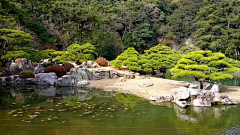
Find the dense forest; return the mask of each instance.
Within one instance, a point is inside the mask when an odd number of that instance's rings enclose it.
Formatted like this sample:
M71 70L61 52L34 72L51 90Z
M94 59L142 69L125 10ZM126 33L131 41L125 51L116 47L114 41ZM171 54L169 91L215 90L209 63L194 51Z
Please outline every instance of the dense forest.
M113 60L125 50L130 47L132 47L141 54L146 50L159 44L163 44L183 53L193 50L210 50L214 52L222 52L228 57L239 59L240 51L240 0L144 0L0 0L0 36L1 54L2 58L11 58L26 55L36 61L40 58L44 58L46 54L41 50L52 49L56 50L60 53L69 49L70 45L79 44L88 45L92 48L96 48L97 53L96 55L104 57L109 60Z

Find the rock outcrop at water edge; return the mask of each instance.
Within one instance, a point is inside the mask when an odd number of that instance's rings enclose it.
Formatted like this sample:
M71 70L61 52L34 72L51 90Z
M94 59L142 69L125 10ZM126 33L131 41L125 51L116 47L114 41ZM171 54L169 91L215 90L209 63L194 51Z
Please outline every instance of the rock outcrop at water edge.
M50 73L40 73L36 75L36 84L41 85L54 85L58 80L58 78L56 74L52 72Z

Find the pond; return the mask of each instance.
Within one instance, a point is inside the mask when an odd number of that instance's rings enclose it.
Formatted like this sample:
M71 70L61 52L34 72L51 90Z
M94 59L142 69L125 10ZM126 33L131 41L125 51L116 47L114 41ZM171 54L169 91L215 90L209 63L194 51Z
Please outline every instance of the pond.
M221 80L217 82L219 82L223 84L221 85L234 86L240 86L240 71L237 72L231 75L233 75L233 78L231 79ZM181 77L175 78L172 77L170 72L169 69L166 73L166 79L168 79L180 81L185 81L190 82L194 81L194 77L190 76Z
M123 94L119 94L94 90L86 90L79 88L64 87L59 88L43 86L28 85L30 86L19 86L15 87L5 86L0 86L0 130L2 135L87 135L133 135L137 134L142 135L157 135L161 134L165 135L169 134L170 135L176 134L180 135L209 134L240 134L240 106L217 106L209 108L194 107L182 108L170 103L156 105L150 102L132 95Z

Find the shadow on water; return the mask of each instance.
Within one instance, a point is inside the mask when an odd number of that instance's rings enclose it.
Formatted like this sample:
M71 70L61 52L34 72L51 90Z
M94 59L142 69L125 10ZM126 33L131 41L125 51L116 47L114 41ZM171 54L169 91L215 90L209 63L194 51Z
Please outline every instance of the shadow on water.
M112 134L116 135L133 134L153 134L178 134L182 135L189 134L222 134L226 133L231 134L239 134L240 116L239 117L240 107L238 106L217 106L209 108L195 108L197 107L182 108L170 103L167 104L155 105L141 98L131 95L113 93L94 90L85 90L80 88L68 87L61 87L41 86L31 85L23 86L24 85L15 87L5 86L0 87L0 126L1 134L7 134L30 135L35 134L48 135L52 134L57 135L85 135Z
M221 85L234 86L240 86L240 71L236 72L238 73L231 74L233 75L233 78L231 79L221 80L217 82L219 82L223 84ZM194 81L194 77L190 76L181 77L175 78L172 77L170 72L169 69L166 73L166 76L165 74L166 79L181 81L185 81L190 82Z

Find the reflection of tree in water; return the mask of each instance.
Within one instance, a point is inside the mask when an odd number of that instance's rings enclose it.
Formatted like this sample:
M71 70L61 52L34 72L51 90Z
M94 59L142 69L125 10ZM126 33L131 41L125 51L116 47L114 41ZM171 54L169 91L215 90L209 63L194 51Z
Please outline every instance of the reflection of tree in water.
M211 134L220 134L225 132L227 128L230 128L235 121L234 116L231 114L227 114L227 110L231 108L237 106L228 106L208 107L190 107L186 109L185 108L181 108L174 104L174 108L177 118L173 117L170 118L171 122L173 122L178 130L181 132L189 134L202 134L206 135Z
M128 94L124 94L118 93L120 94L116 94L116 99L120 102L131 108L137 105L137 103L141 101L146 101L142 98L140 98L136 96Z

